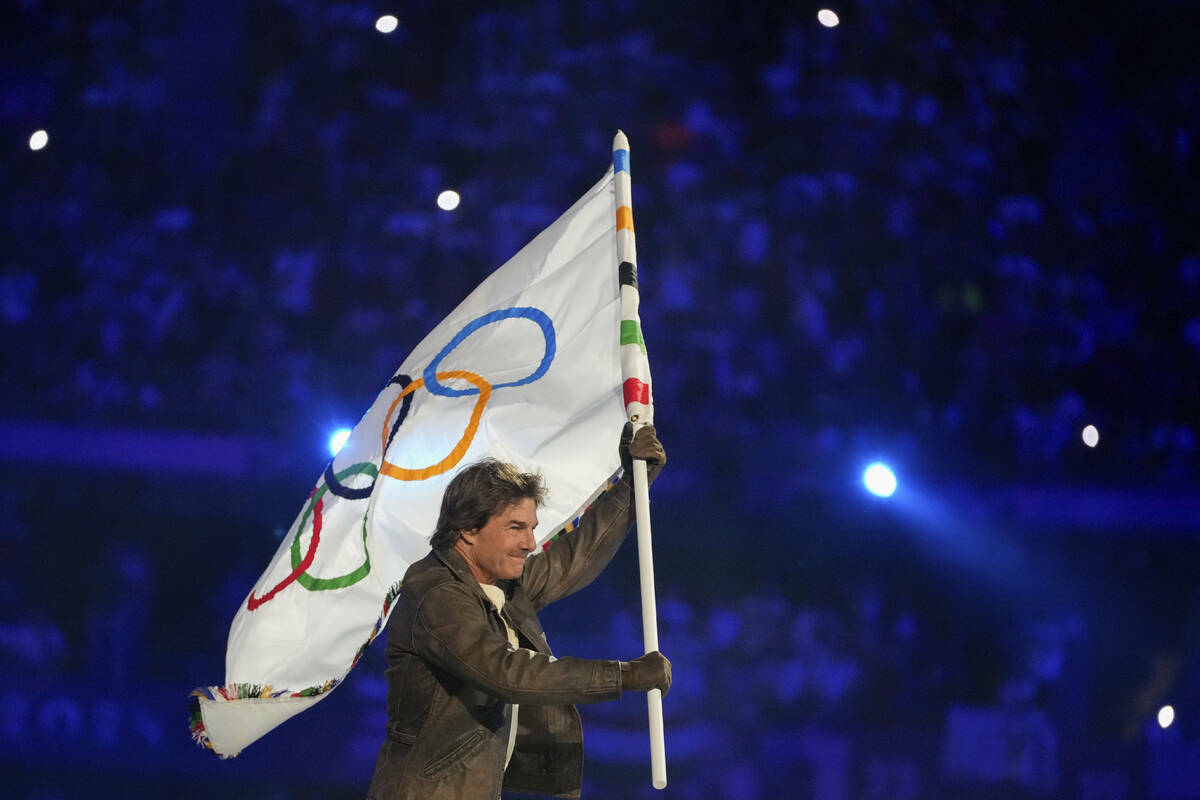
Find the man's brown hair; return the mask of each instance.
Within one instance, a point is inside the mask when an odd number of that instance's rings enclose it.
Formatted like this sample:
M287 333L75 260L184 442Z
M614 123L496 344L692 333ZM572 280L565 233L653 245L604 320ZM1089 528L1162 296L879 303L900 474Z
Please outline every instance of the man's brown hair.
M539 507L545 500L546 488L541 475L533 473L523 473L516 466L489 457L467 467L452 479L443 495L438 522L430 542L432 549L439 550L451 547L458 541L461 531L480 529L494 516L523 499L533 499Z

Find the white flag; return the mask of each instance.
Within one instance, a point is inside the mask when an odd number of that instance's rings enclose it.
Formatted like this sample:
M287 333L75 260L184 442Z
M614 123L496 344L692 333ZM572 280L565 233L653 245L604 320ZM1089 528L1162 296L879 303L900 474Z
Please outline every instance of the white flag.
M549 492L541 517L539 544L576 526L581 513L620 473L616 441L627 418L622 397L621 320L616 253L618 216L612 169L573 207L491 275L411 352L318 480L279 549L233 620L228 643L225 684L194 691L191 727L195 740L222 756L232 756L282 722L324 698L342 680L384 625L406 568L428 553L444 487L461 467L489 455L546 476Z

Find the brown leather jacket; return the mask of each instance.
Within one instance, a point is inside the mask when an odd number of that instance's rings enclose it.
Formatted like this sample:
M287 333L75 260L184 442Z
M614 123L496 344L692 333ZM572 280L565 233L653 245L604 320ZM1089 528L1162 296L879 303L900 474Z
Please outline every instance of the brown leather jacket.
M614 699L622 694L619 661L554 658L535 611L586 586L602 571L620 546L633 521L631 477L627 475L593 504L575 531L564 534L526 562L521 579L501 582L506 594L505 613L519 637L520 649L509 646L503 620L485 595L464 560L452 549L435 551L409 567L387 627L388 728L368 794L369 800L495 800L503 789L579 798L582 767L582 730L578 712L572 704ZM504 764L513 702L520 704L515 748L506 771Z

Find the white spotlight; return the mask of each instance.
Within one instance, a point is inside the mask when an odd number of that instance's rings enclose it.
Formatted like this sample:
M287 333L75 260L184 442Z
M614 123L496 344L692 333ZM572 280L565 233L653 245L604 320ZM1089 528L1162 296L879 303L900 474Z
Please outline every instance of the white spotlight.
M1157 719L1158 723L1162 729L1168 728L1173 722L1175 718L1175 711L1171 705L1165 705L1158 710Z
M877 462L870 465L863 474L863 482L868 491L880 497L889 497L894 493L897 487L897 480L893 472L883 463Z
M37 151L43 149L48 143L48 133L44 130L36 130L30 137L28 143L30 150Z
M824 26L830 28L837 26L840 20L837 14L833 11L829 9L821 9L817 15L818 21Z
M1093 425L1088 424L1082 431L1082 439L1085 445L1091 448L1096 447L1099 441L1099 433L1097 428Z
M375 26L378 31L385 34L393 33L397 28L399 21L394 15L383 15L377 19Z
M329 448L332 455L336 456L351 434L351 429L347 428L341 428L332 435L329 440Z
M453 190L445 190L440 193L437 198L437 206L443 210L448 211L454 210L459 206L461 198L457 192Z

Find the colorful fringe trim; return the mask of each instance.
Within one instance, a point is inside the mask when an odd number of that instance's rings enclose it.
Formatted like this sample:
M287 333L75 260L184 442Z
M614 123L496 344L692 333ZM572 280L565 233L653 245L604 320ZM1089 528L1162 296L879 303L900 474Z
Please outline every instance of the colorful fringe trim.
M312 697L328 693L338 686L345 676L341 678L327 681L323 684L295 691L248 683L232 684L223 686L199 687L190 693L189 710L189 731L194 741L200 746L215 753L213 746L205 728L199 700L203 698L218 702L228 702L246 699L293 697ZM386 593L381 613L368 638L360 648L347 672L354 667L383 629L391 606L401 590L402 582L397 580ZM218 756L223 759L236 757L237 754Z
M578 528L584 515L588 512L598 499L613 488L620 481L624 474L624 469L618 469L596 493L593 497L589 499L573 517L565 523L563 527L541 545L543 552L553 542L563 535Z

